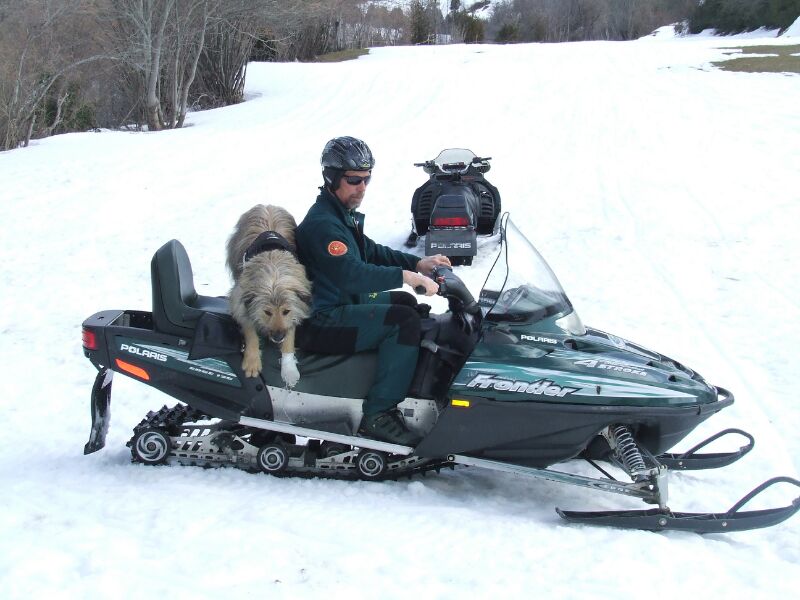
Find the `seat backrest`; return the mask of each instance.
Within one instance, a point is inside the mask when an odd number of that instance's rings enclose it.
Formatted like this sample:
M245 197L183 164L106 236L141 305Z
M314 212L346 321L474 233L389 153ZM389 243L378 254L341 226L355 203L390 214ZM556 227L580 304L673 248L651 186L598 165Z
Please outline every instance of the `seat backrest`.
M177 240L171 240L162 246L155 254L151 262L151 270L154 326L156 330L180 336L191 336L197 321L206 312L221 314L229 314L228 303L226 299L198 295L194 286L191 264L184 246Z

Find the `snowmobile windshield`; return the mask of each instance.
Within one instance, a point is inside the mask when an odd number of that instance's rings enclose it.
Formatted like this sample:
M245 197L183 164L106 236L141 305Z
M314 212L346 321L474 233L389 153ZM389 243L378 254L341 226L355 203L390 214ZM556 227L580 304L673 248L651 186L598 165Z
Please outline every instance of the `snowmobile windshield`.
M556 316L555 325L566 332L575 335L585 334L585 329L557 278L544 259L506 214L501 223L501 242L495 262L480 293L479 302L486 320L493 322L535 323Z
M434 163L441 172L453 172L466 173L476 156L473 152L467 149L462 149L454 148L442 150L438 156L434 159Z

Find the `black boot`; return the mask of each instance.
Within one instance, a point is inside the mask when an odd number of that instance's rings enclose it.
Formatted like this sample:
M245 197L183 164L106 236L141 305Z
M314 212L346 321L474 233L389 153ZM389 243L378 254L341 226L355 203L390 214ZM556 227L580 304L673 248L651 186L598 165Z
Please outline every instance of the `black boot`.
M360 431L368 436L379 440L402 445L411 446L415 445L420 441L419 437L407 428L403 419L396 408L372 415L365 415L362 420Z

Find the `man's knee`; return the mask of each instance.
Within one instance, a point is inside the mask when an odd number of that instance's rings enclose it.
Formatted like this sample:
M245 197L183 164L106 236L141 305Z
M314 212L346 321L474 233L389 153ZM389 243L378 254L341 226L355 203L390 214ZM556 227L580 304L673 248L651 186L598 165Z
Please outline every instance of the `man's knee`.
M419 313L413 308L406 305L396 304L392 304L386 312L384 320L384 325L398 327L398 332L397 343L401 345L412 346L418 346L420 342L421 322Z
M389 298L390 304L395 305L401 305L405 306L414 307L418 304L417 300L415 296L407 292L403 291L389 291Z

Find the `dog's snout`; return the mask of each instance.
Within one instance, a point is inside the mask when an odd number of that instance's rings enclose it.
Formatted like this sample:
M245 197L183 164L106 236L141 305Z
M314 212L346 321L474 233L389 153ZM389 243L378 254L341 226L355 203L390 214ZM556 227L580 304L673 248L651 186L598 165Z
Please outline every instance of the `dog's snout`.
M269 336L271 341L277 344L282 343L286 336L286 331L281 331L279 332L271 332Z

